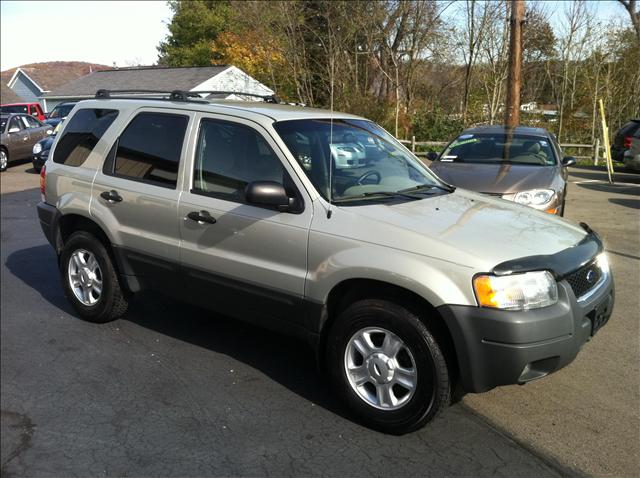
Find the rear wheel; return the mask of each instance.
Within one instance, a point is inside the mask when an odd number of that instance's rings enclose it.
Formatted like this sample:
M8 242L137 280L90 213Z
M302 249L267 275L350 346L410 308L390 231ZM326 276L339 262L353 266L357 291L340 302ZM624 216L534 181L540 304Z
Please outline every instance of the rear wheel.
M7 169L8 165L8 156L7 151L3 148L1 149L0 150L0 171L4 171Z
M387 433L402 434L418 429L434 418L451 400L451 386L445 358L435 338L418 317L408 310L392 302L380 300L362 300L354 303L342 312L331 329L327 341L327 366L328 374L335 388L358 419L367 426Z
M66 242L60 256L59 267L64 290L67 297L82 319L98 323L105 323L113 320L121 316L126 312L128 305L128 298L120 286L117 274L110 257L104 245L93 235L84 231L73 233Z

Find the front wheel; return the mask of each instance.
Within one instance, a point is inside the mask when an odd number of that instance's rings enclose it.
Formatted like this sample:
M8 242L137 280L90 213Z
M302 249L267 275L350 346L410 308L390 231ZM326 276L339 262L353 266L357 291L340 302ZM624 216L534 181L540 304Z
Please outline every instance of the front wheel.
M451 401L451 387L446 360L436 339L418 317L408 310L392 302L380 300L362 300L354 303L341 313L329 332L326 357L329 376L335 388L358 419L367 426L387 433L402 434L418 429L434 418Z
M6 170L8 166L8 155L5 149L0 149L0 172Z
M65 294L82 319L97 323L105 323L113 320L121 316L126 312L128 305L128 298L120 286L117 274L110 257L105 247L94 235L84 231L80 231L73 234L66 242L59 259L60 274Z

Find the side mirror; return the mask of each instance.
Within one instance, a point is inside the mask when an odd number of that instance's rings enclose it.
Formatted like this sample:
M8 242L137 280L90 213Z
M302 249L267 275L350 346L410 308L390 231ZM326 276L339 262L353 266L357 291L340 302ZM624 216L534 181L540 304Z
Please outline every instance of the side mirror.
M20 132L20 128L17 127L13 127L8 130L8 133L15 133Z
M431 151L429 153L428 151L426 158L431 161L436 161L438 158L438 153Z
M296 199L289 197L283 185L273 181L255 181L247 185L245 192L245 199L251 204L268 207L275 208L283 212L295 209Z
M567 156L562 159L562 166L565 167L571 166L576 164L577 163L576 158L571 156Z

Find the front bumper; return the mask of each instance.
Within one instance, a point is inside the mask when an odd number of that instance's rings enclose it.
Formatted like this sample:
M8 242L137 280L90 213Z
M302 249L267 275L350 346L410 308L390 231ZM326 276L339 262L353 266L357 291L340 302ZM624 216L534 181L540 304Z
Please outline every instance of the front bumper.
M438 308L451 333L456 351L463 389L467 392L484 392L501 385L520 384L545 376L560 369L573 361L584 344L591 339L594 322L596 328L607 322L612 312L614 301L614 283L611 274L607 274L603 281L588 298L578 301L566 279L558 282L558 302L552 306L526 311L512 311L457 305L446 305Z

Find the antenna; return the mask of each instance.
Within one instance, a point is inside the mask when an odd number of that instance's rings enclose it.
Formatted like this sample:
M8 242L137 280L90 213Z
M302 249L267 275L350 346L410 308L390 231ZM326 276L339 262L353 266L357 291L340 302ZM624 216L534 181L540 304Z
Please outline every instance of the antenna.
M327 219L330 219L332 215L332 203L333 199L332 180L333 160L332 155L333 133L334 99L334 59L332 55L331 62L331 69L330 92L330 107L331 113L330 117L329 160L329 206L327 210Z

